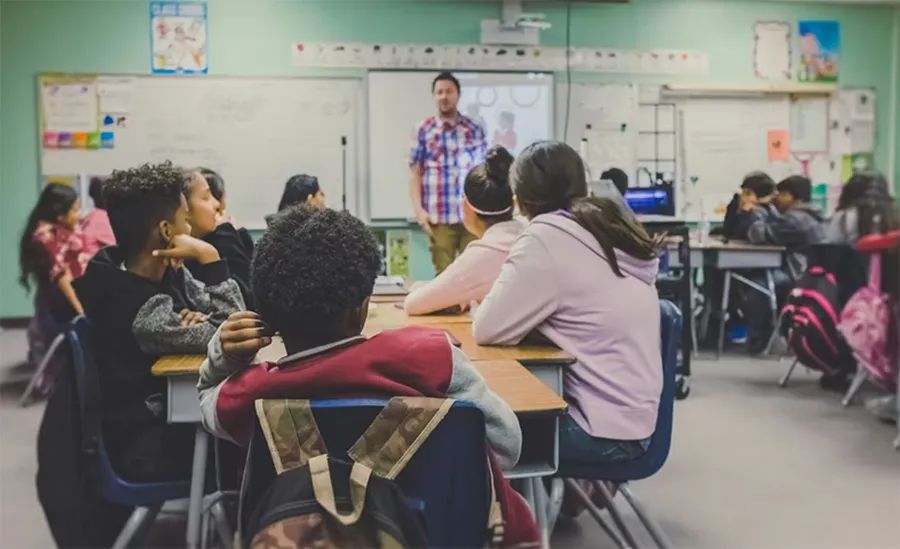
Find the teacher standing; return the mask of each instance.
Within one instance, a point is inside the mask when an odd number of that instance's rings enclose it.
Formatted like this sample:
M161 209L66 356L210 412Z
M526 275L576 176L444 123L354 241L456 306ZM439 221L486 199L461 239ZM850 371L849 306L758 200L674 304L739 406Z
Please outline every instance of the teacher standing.
M432 81L432 93L437 109L437 114L426 119L418 126L410 158L410 196L418 224L429 237L433 264L438 273L444 270L475 237L464 228L462 221L462 209L465 177L471 169L484 161L487 147L484 129L475 121L459 112L457 108L460 95L460 83L450 72L442 72Z

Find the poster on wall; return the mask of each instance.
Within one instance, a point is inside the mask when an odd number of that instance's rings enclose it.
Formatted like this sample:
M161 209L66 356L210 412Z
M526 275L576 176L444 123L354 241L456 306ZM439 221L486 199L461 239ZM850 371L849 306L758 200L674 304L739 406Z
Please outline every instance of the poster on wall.
M802 82L837 82L839 73L840 41L840 27L838 21L798 21L798 32L800 43L800 64L798 72L798 80Z
M757 78L771 80L788 80L792 77L791 64L791 26L788 22L780 21L768 21L754 23L754 72Z
M191 2L151 2L151 58L152 72L162 74L204 74L208 72L207 44L207 3Z

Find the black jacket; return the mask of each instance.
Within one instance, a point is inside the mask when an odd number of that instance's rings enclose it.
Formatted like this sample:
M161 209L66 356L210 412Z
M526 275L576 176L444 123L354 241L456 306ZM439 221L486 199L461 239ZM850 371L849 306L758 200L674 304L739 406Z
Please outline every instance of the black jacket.
M230 313L244 308L237 284L230 279L227 265L220 261L201 266L195 272L196 279L186 269L168 270L159 283L123 270L121 252L115 247L106 247L91 260L85 274L73 284L86 313L93 326L95 355L102 398L102 424L111 458L120 463L121 456L138 447L152 460L154 443L143 439L151 430L153 438L163 436L160 430L165 424L166 398L166 379L151 375L152 364L162 354L205 353L207 344L218 327ZM185 308L208 314L209 321L187 327L182 325L178 312Z
M230 223L224 223L218 226L216 230L204 236L203 240L214 246L217 250L222 260L227 263L231 278L238 284L245 304L248 309L253 309L253 300L252 287L250 283L250 270L254 249L254 243L249 233L245 228L237 229ZM190 261L185 263L192 273L201 265L195 261Z

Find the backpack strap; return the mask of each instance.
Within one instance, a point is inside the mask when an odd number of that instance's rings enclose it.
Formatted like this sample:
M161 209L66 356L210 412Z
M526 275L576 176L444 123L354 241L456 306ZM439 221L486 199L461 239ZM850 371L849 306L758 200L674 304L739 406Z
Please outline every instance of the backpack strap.
M455 401L451 399L444 399L421 397L396 397L391 399L348 452L348 456L356 462L364 464L376 474L388 479L394 479L402 470L447 414Z
M494 481L493 467L489 457L487 463L488 477L490 488L490 499L487 528L489 536L488 547L499 547L502 543L505 533L502 512L502 508L497 497Z
M304 466L313 458L327 453L324 441L319 431L311 409L309 400L291 399L279 399L275 400L257 399L254 404L261 428L266 440L277 474Z
M881 281L881 276L882 272L881 267L881 252L876 252L871 254L869 269L869 280L868 284L870 289L874 290L880 294L882 292Z
M323 454L311 458L308 463L314 492L316 500L328 513L344 526L354 525L361 517L364 509L367 486L372 473L371 469L360 463L354 463L351 470L349 482L350 494L352 505L352 511L348 514L341 514L337 509L329 467L328 456Z

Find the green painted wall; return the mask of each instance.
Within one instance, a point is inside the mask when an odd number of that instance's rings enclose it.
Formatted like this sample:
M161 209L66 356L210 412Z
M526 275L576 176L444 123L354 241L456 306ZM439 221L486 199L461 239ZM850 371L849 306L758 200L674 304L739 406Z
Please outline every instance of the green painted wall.
M29 299L17 284L17 237L38 192L38 147L35 78L38 73L52 71L122 73L147 73L149 65L148 3L143 1L111 0L24 1L4 0L0 3L0 242L0 317L28 315L31 310ZM625 5L574 5L570 43L577 46L688 48L706 51L710 57L711 73L708 80L719 82L752 82L751 25L757 20L837 19L842 23L842 85L874 86L884 106L891 89L891 40L897 8L808 3L772 3L754 0L634 0ZM302 73L290 64L289 45L296 40L338 40L465 43L478 41L480 19L497 16L499 3L396 0L320 0L316 1L210 0L210 72L234 75L289 75ZM564 4L535 2L527 8L546 13L554 28L543 34L543 44L562 46L566 41ZM426 277L429 272L425 240L418 234L413 241L413 275ZM886 168L888 123L879 125L877 163ZM591 75L590 80L641 80L633 78Z

